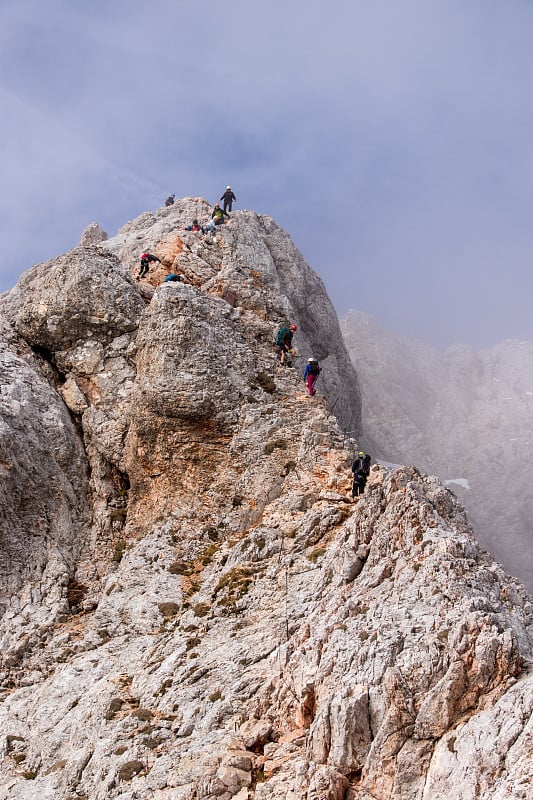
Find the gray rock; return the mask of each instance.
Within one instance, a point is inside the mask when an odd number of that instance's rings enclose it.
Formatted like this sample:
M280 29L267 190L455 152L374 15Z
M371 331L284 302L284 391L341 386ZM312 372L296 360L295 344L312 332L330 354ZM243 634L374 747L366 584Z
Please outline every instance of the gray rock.
M109 238L107 233L102 229L100 227L97 222L93 222L86 227L82 234L80 241L80 246L87 246L96 245Z
M359 503L346 502L352 479L346 430L359 415L357 380L339 336L337 322L321 283L273 221L250 212L236 212L212 242L181 229L193 216L205 221L208 204L192 197L131 222L103 246L82 247L29 271L0 302L0 434L2 573L0 728L0 800L88 797L92 800L278 798L422 798L430 786L432 800L448 800L459 781L482 799L520 797L530 777L531 599L479 546L459 504L439 482L411 468L374 468ZM298 323L296 370L278 365L272 342L276 327L284 320ZM306 397L300 370L308 351L321 358L325 370L318 397ZM132 279L140 250L150 246L162 261L142 283ZM160 285L170 270L185 273L185 283ZM342 424L333 416L342 398Z

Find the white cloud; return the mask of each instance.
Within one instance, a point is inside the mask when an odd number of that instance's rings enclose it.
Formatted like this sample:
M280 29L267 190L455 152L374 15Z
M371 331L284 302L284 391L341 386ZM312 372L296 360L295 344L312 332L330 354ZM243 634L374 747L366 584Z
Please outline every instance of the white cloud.
M44 6L34 0L10 0L0 10L1 88L5 111L0 143L4 157L0 177L6 190L0 202L3 223L0 291L12 284L21 269L73 245L86 224L95 219L111 232L135 215L162 202L168 192L217 198L228 181L235 187L240 205L271 214L287 228L312 265L321 273L340 310L360 306L394 328L430 341L446 343L462 338L475 342L532 335L527 299L531 292L533 150L529 82L533 59L530 43L533 8L520 2L406 2L344 0L257 4L236 0L220 14L173 0L93 2L89 5L53 0Z

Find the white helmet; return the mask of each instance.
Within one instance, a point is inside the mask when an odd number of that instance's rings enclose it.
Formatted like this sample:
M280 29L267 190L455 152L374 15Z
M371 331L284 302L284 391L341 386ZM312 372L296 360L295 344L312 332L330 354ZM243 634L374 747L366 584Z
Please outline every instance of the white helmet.
M228 185L226 188L226 190L231 190L231 187Z
M308 359L308 362L316 362L317 360L316 358L312 357Z

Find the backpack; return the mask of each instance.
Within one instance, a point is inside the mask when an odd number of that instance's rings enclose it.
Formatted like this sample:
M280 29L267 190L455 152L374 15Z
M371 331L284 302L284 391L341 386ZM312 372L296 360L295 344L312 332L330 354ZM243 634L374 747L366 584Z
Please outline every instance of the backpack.
M361 475L362 473L366 478L370 473L370 467L371 459L370 455L366 454L362 461L362 464L359 471Z
M313 375L318 376L320 373L320 368L317 362L316 361L314 362L310 362L309 367L309 373Z
M284 338L287 332L288 332L288 328L286 327L282 327L278 332L275 340L275 344L278 346L282 346L284 343Z

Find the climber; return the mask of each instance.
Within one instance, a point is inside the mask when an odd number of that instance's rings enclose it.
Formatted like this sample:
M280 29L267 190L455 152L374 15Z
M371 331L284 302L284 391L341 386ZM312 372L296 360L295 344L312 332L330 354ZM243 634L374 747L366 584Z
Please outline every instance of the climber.
M297 331L297 325L291 325L290 327L282 326L279 330L276 336L275 343L276 347L278 347L280 352L280 363L289 366L291 366L292 361L288 360L290 356L294 355L294 351L292 347L293 334Z
M232 211L232 203L236 201L236 197L231 189L232 188L228 185L224 193L219 200L223 200L223 209L225 213L227 210Z
M157 262L161 263L160 259L152 254L148 251L145 251L140 258L140 271L137 280L139 280L143 277L148 273L150 262Z
M204 229L199 223L197 219L194 219L191 225L185 227L186 232L187 231L200 232L205 233Z
M365 488L370 469L371 456L363 451L359 451L357 458L353 462L351 470L353 474L352 499L354 499L363 493Z
M211 216L212 220L214 220L214 224L217 226L225 223L225 216L229 219L229 215L225 209L220 208L219 203L216 203L213 212Z
M308 359L304 373L304 379L307 383L308 388L310 397L311 395L312 397L315 393L314 385L321 371L321 369L316 358L312 357Z
M169 207L174 204L175 194L171 194L165 201L165 206L168 207Z
M167 276L164 279L163 283L170 282L181 282L185 279L185 275L181 274L178 274L172 273Z

